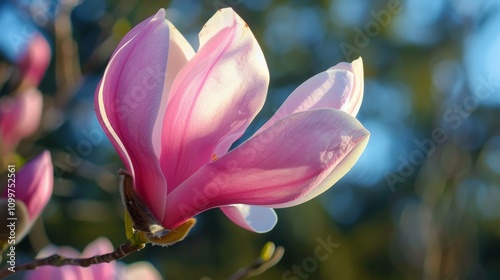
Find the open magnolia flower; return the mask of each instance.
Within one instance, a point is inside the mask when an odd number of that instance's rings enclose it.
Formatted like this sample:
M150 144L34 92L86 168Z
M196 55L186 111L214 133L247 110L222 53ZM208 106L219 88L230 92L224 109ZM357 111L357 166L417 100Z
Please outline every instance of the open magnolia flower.
M196 53L175 27L165 19L165 12L162 8L158 13L135 27L123 38L111 58L96 92L95 102L98 119L131 175L137 195L164 228L173 229L202 211L218 207L235 223L248 230L263 232L272 229L277 219L273 208L290 207L310 200L328 189L350 170L367 145L369 133L355 117L361 104L363 92L363 72L361 58L352 63L341 63L309 79L295 90L271 119L247 141L229 152L230 147L244 132L264 104L269 82L269 73L262 51L247 24L231 9L221 9L206 23L199 35L200 47Z

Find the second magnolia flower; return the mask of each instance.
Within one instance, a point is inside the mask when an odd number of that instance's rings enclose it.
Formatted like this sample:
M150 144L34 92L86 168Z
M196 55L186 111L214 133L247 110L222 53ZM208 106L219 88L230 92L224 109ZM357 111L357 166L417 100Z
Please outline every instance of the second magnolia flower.
M219 10L205 25L199 35L200 47L196 53L175 27L165 19L165 12L162 8L158 13L135 27L123 38L111 58L96 92L95 102L98 119L133 178L135 188L139 196L165 228L173 229L186 220L207 209L218 207L235 223L248 230L263 232L270 230L276 224L276 215L272 208L289 207L310 200L328 189L350 170L367 145L369 133L355 117L361 104L363 93L363 72L361 58L352 63L341 63L311 78L296 89L268 122L247 141L229 152L230 147L243 133L262 107L266 98L269 81L269 73L264 56L254 36L244 21L231 9Z

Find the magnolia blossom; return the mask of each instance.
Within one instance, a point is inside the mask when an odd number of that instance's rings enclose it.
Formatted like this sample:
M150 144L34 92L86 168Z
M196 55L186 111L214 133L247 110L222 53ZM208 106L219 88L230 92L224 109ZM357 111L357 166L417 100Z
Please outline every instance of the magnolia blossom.
M0 150L7 151L12 151L20 140L31 135L38 129L42 115L43 99L42 95L36 88L30 88L18 93L12 97L5 97L0 100Z
M92 280L125 279L158 280L162 279L161 275L152 265L147 262L138 262L127 266L114 262L94 265L85 268L78 266L65 266L61 267L45 266L40 267L35 270L29 271L25 279L30 280ZM38 254L37 258L47 257L56 253L69 258L74 258L78 257L85 258L108 253L113 252L113 246L107 238L99 238L86 246L82 254L69 247L60 247L50 246L45 248Z
M16 65L17 71L13 72L14 76L10 77L8 89L16 89L32 87L37 87L44 76L51 59L51 48L48 41L41 32L39 32L32 19L30 19L33 13L45 16L51 14L52 12L47 13L48 9L52 10L58 8L54 1L25 1L22 5L20 1L0 1L0 24L3 36L0 37L0 52L4 58Z
M19 64L19 66L21 73L21 88L32 87L37 87L45 75L48 66L50 62L51 56L51 49L46 39L39 33L35 33L29 41L27 48L25 52L21 57Z
M363 68L361 58L352 63L341 63L307 80L294 91L269 121L244 143L230 151L231 145L240 137L263 106L268 91L269 73L263 53L248 26L232 9L220 9L205 25L199 35L199 48L196 53L183 36L165 17L165 12L162 8L158 13L136 26L122 39L111 58L96 92L95 102L98 119L133 178L135 190L140 198L166 229L174 229L188 219L207 209L220 208L233 222L246 229L258 232L269 231L275 224L277 219L273 208L289 207L306 202L327 190L351 169L367 145L369 133L355 117L360 107L363 93Z
M21 240L28 232L34 222L38 218L48 202L52 193L53 187L53 167L49 151L45 151L29 162L19 170L8 169L8 174L14 174L13 176L9 176L8 183L4 188L0 200L2 207L0 212L6 221L8 217L12 217L7 208L12 208L10 203L15 203L15 209L14 213L17 217L16 226L16 241ZM5 233L2 227L0 242L5 241L3 234L10 234L9 232Z

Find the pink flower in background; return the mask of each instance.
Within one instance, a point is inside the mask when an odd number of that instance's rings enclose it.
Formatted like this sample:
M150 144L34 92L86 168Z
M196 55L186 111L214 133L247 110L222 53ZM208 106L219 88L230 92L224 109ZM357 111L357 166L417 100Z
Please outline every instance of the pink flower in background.
M15 174L4 188L0 201L6 204L1 208L7 210L7 203L9 198L14 198L16 203L16 213L18 220L16 230L16 240L21 240L29 230L34 222L38 218L48 202L51 196L53 188L53 167L50 153L47 151L44 152L23 166L20 170L16 170Z
M328 189L350 170L364 150L370 134L355 118L361 104L363 93L363 70L361 58L353 63L341 63L311 78L296 89L268 122L243 144L230 151L231 145L242 135L264 104L269 82L269 73L262 51L246 23L231 8L219 11L208 21L199 34L200 46L196 53L175 27L165 19L164 10L134 27L122 40L113 54L96 93L95 103L98 119L134 180L134 184L139 197L148 205L155 216L166 228L173 229L186 220L207 209L219 207L233 222L248 230L263 232L270 230L276 224L276 214L272 208L290 207L310 200Z
M19 67L21 71L21 88L37 87L45 75L48 66L50 62L51 56L51 49L46 39L42 35L37 33L33 36L28 44L28 47L25 53L22 57L19 63Z
M39 128L42 113L43 101L42 95L36 88L30 88L18 93L12 97L5 97L0 100L0 150L7 151L12 151L17 145L19 141L33 134Z
M114 279L133 280L137 279L146 280L161 280L162 278L158 271L150 264L146 262L138 262L127 266L114 262L95 265L89 267L71 266L56 267L48 266L43 266L31 271L27 273L26 279L31 280L105 280ZM37 258L47 257L56 253L64 256L73 258L78 257L86 258L98 255L109 253L113 251L113 245L105 238L100 238L87 245L82 254L72 248L66 247L58 247L50 246L44 249L38 254Z

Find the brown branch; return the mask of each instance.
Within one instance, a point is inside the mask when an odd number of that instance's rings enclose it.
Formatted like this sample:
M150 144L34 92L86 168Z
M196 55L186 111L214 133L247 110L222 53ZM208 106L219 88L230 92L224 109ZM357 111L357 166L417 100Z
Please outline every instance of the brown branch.
M87 267L91 265L103 263L108 263L115 260L118 260L124 257L145 247L145 244L135 244L128 242L120 246L114 251L110 253L96 256L88 258L68 258L55 254L45 258L40 259L27 263L19 265L14 267L14 273L8 269L12 267L7 267L1 270L0 271L0 278L2 278L11 275L20 271L33 270L41 266L49 265L58 267L68 265L74 265L83 267Z

